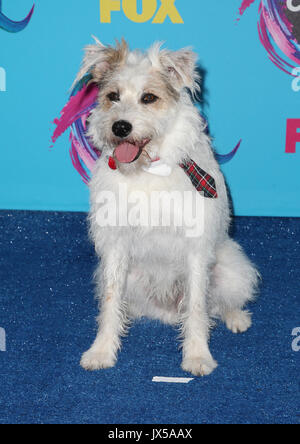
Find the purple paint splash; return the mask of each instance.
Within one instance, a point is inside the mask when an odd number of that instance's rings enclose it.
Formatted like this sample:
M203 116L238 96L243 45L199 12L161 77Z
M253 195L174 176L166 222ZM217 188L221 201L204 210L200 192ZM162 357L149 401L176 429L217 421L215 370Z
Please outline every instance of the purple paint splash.
M29 23L34 12L35 6L35 4L34 4L26 18L20 21L14 21L10 19L5 15L2 12L2 0L0 0L0 28L12 33L16 33L21 31L25 29Z
M90 173L93 169L98 158L101 157L101 152L93 146L87 135L87 120L92 110L96 107L99 90L98 86L90 83L91 76L87 75L82 81L78 83L74 89L68 102L62 111L60 117L54 120L56 127L52 137L53 145L61 135L69 128L71 129L70 136L71 145L70 154L73 165L80 175L84 183L88 184L90 180ZM228 163L236 154L241 144L241 140L236 147L228 154L223 155L219 154L215 155L220 164Z
M242 139L241 139L236 146L230 153L226 154L220 154L216 153L216 158L219 163L222 164L228 163L230 161L234 158L241 145L242 141Z
M271 61L279 68L286 73L292 75L295 68L300 65L300 46L293 34L293 27L288 20L286 13L286 2L283 0L262 0L260 8L260 17L258 25L259 36L262 44L266 50ZM296 12L293 14L300 14Z
M259 10L258 30L260 41L267 52L269 59L280 69L289 75L296 76L293 70L300 65L300 49L299 33L299 12L293 12L288 10L286 0L261 0ZM255 0L244 0L240 8L240 15L243 15L246 10Z

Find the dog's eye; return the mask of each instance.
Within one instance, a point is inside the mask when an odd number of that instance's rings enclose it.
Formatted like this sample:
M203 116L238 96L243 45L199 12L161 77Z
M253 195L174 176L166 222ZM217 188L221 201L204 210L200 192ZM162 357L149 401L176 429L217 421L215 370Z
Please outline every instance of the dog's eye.
M116 102L120 101L120 94L117 92L112 92L108 94L107 97L111 102Z
M142 96L141 101L142 103L148 105L146 104L151 104L156 102L158 99L158 97L153 94L149 93L147 93Z

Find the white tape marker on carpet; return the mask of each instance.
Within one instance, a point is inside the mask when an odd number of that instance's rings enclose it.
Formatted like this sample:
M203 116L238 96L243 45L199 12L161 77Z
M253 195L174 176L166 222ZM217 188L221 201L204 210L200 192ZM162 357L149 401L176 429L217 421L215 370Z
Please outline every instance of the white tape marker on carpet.
M183 378L165 377L161 377L155 376L157 377L153 377L152 382L156 382L171 383L181 383L186 384L195 379L193 378Z

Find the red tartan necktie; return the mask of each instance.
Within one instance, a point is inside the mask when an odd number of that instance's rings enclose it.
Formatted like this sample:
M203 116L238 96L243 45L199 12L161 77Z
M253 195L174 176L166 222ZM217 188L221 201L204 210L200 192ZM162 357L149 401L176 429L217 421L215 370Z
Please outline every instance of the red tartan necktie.
M204 193L204 197L209 198L217 198L218 196L216 188L216 184L214 178L207 173L203 170L191 159L187 159L184 163L180 164L181 167L186 173L189 177L193 185L197 191Z

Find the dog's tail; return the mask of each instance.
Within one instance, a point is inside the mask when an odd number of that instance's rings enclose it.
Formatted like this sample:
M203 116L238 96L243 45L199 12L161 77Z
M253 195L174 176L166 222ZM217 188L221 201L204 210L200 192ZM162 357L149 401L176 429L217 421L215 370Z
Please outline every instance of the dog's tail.
M255 298L257 291L260 275L255 267L245 254L239 244L228 238L220 247L217 252L217 262L213 271L210 299L211 305L211 312L212 316L223 318L229 312L242 309L247 303Z

